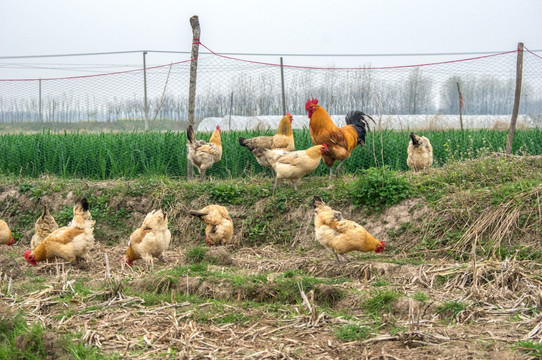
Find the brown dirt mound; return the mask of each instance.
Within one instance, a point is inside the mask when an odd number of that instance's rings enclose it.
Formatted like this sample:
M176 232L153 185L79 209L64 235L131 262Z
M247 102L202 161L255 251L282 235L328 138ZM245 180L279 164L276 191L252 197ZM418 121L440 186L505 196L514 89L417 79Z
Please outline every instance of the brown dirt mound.
M14 258L8 257L4 254L0 254L0 277L6 276L14 280L18 279L23 275L23 271Z

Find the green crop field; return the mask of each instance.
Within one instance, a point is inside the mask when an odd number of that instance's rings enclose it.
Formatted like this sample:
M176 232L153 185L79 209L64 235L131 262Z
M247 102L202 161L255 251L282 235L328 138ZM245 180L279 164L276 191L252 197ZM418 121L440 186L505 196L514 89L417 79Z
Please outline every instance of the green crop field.
M138 176L159 175L178 177L186 175L186 136L184 132L165 132L75 133L46 131L41 133L27 134L22 133L0 135L0 173L36 177L44 173L64 177L82 177L92 179L134 178ZM504 150L508 132L493 130L471 130L465 131L449 130L445 131L424 131L419 133L431 139L434 150L434 166L440 166L451 160L459 160L473 158L489 153ZM368 133L365 146L356 148L352 155L343 165L344 171L351 173L371 167L386 165L395 170L406 170L406 150L408 143L408 132L390 131L377 131ZM227 178L259 173L267 171L258 164L248 150L239 145L237 137L252 137L262 135L273 135L273 131L232 131L222 133L223 155L221 162L212 167L206 174L214 177ZM517 154L528 154L533 155L542 153L542 131L538 129L516 131L513 152ZM312 146L308 130L295 130L296 149L303 149ZM328 172L322 163L314 174L321 175ZM197 138L206 140L210 138L210 133L198 133Z

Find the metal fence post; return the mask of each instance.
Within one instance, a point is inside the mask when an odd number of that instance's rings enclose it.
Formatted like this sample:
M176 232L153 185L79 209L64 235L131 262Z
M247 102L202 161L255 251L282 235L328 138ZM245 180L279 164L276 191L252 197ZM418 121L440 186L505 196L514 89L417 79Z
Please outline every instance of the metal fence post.
M43 122L42 109L42 81L40 77L39 82L39 90L38 109L39 117L38 121L40 122Z
M281 80L281 84L282 100L283 114L281 115L285 116L286 114L285 92L284 75L283 58L281 57L280 56Z
M512 116L509 129L507 142L506 149L506 154L510 155L512 150L512 146L517 120L519 110L522 80L523 56L524 44L520 42L518 45L517 53L516 80L515 96Z
M232 108L233 110L233 90L230 95L230 103L229 116L228 129L229 131L233 130L231 128Z

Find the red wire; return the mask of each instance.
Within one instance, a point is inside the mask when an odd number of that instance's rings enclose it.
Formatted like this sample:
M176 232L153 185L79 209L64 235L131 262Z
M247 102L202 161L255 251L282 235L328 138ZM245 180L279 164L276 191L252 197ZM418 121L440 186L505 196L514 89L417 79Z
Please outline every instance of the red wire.
M542 59L542 57L539 55L535 53L528 49L529 48L524 47L524 51L525 50L531 54L541 59Z
M202 43L196 38L193 39L193 44L199 44L213 54L213 55L227 59L249 63L272 66L281 66L289 68L321 70L375 70L396 69L417 67L437 65L469 61L492 57L514 53L519 50L516 50L494 54L487 55L463 59L429 63L397 66L377 67L313 67L309 66L283 65L237 58L219 54L215 52ZM36 81L41 80L45 81L54 80L65 80L114 75L140 71L144 69L135 69L131 70L99 74L67 77L48 78L38 79L0 79L1 82L10 81ZM166 65L162 65L145 68L148 69L154 69L189 62L198 59L194 59L186 60ZM527 49L527 51L540 58L540 56Z
M200 42L201 46L202 46L214 55L228 59L245 62L259 64L263 65L280 66L294 68L306 69L329 70L372 70L395 69L426 66L446 64L451 63L468 61L475 60L508 54L518 52L516 50L494 54L491 54L482 56L463 59L438 62L421 64L409 65L396 66L380 67L309 67L305 66L285 65L276 64L249 60L236 58L223 55L216 53Z

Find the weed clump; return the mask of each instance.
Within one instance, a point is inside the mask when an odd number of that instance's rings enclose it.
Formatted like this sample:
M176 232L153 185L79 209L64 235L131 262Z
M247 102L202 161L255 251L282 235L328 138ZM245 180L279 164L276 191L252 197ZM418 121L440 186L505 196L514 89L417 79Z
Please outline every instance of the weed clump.
M361 341L366 339L370 333L370 328L366 327L355 324L350 324L339 327L335 332L336 338L346 341Z
M205 247L200 246L196 246L192 248L187 252L186 257L188 263L195 264L203 262L205 258L205 255L209 249Z
M379 168L370 168L364 171L357 181L353 182L350 194L353 204L358 207L364 206L372 210L379 211L386 207L394 205L407 198L412 192L412 188L407 179L403 176L394 171L390 170L389 167L381 167Z

